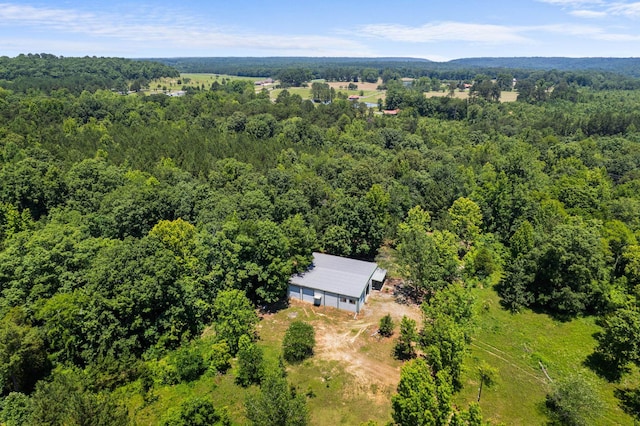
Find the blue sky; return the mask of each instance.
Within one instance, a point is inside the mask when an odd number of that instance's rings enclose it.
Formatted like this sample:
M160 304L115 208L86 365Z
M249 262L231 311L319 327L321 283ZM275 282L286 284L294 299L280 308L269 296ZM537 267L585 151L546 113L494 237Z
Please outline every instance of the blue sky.
M560 0L509 1L503 0L441 1L369 0L353 2L328 0L311 2L300 0L259 1L149 0L88 0L0 1L0 55L15 56L21 53L50 53L66 56L168 57L189 56L407 56L438 60L485 56L558 56L581 57L591 56L640 57L640 1Z

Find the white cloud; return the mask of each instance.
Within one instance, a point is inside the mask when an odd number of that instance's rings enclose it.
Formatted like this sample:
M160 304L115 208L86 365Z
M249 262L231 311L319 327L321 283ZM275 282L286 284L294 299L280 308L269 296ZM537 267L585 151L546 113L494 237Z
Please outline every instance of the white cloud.
M593 19L603 18L609 15L606 12L602 11L597 11L582 9L578 10L575 10L568 13L576 17L582 18Z
M602 38L606 35L606 31L600 27L588 25L564 24L529 26L513 26L483 25L452 22L433 24L427 24L417 27L411 27L400 25L386 24L368 25L360 29L361 33L365 35L401 42L423 43L445 41L452 41L494 44L521 43L532 43L536 40L536 36L542 33L550 33L581 37Z
M556 24L552 25L548 25L529 27L527 31L545 32L559 34L582 37L591 37L598 36L604 33L604 30L600 27L584 25L566 24Z
M604 3L603 1L599 0L537 0L540 2L555 5L570 7L579 7L585 5L600 5Z
M604 41L617 42L636 42L640 41L640 35L634 34L607 33L603 33L595 36L592 38Z
M611 15L624 17L634 19L640 18L640 2L630 2L632 3L618 1L608 2L597 0L537 0L545 3L572 9L569 13L574 16L581 18L602 18Z
M418 43L444 41L460 41L482 43L505 43L524 42L528 41L525 37L521 36L514 27L484 24L473 24L457 22L444 22L440 23L431 23L416 27L394 24L374 24L362 26L357 30L360 35L382 38L400 42L413 42Z
M289 35L259 34L236 28L227 28L210 24L199 24L193 20L163 18L137 14L129 15L99 14L68 9L37 7L7 3L0 3L0 27L29 27L33 30L46 31L49 42L56 39L56 36L66 38L70 35L81 35L96 39L95 43L119 40L126 42L123 50L132 51L133 47L158 50L162 47L189 50L196 48L203 50L211 50L213 54L216 49L241 49L255 51L276 51L309 56L335 55L342 56L365 56L373 54L366 46L349 38L309 35ZM38 44L30 49L42 50Z
M609 8L609 12L615 15L628 17L629 18L640 18L640 2L636 2L634 3L617 3Z

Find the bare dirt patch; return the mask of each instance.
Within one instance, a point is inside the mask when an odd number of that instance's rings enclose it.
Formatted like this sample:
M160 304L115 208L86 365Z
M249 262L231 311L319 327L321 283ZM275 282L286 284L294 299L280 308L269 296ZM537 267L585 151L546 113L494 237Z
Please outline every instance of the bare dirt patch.
M389 397L399 382L401 362L392 358L392 350L400 321L404 315L420 322L420 307L410 303L397 303L392 286L385 285L381 291L374 291L361 311L357 316L331 308L317 307L301 302L292 302L298 307L303 307L305 311L311 311L317 319L310 321L314 326L316 333L316 345L314 357L322 360L339 362L346 372L354 379L344 391L350 393L364 393L381 403L388 402ZM377 333L380 317L390 313L396 325L396 334L390 338L381 337Z

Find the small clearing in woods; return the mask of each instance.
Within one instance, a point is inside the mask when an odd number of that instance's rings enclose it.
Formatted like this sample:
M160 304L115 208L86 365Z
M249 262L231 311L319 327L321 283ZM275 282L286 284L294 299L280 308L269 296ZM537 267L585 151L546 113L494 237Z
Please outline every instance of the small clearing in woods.
M390 394L394 392L399 381L401 362L392 358L392 349L399 332L399 323L404 315L414 319L420 324L421 316L419 305L397 302L392 284L386 284L381 291L373 291L364 307L358 315L332 308L314 306L305 302L293 301L287 310L293 310L287 315L290 320L297 319L307 321L313 325L316 333L316 344L313 359L338 362L341 366L353 379L345 392L365 394L370 398L381 403L388 403ZM395 334L388 339L377 334L380 319L387 314L391 315L395 325Z
M323 359L339 361L345 363L345 370L354 376L356 382L366 388L373 384L395 387L399 381L401 364L392 359L390 345L380 345L381 341L393 342L397 336L398 331L390 338L383 338L377 334L380 318L387 314L391 315L397 328L404 315L420 321L420 311L418 306L397 303L393 294L382 291L373 293L364 308L354 320L331 323L321 323L316 326L316 356ZM384 354L380 352L376 346L384 346Z

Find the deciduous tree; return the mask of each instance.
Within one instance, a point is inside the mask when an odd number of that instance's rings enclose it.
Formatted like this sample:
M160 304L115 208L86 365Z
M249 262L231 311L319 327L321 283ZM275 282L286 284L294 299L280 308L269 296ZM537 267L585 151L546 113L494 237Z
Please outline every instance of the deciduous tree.
M397 388L397 394L392 396L392 415L395 422L400 425L447 425L452 411L451 404L451 398L453 390L445 371L434 375L430 367L424 359L419 358L408 362L402 367L400 381Z
M306 426L309 422L309 413L304 396L296 392L295 389L291 388L285 377L277 372L275 372L267 375L262 383L258 394L248 397L245 403L246 412L247 416L253 425L260 426Z
M240 337L237 357L236 382L242 386L248 386L252 384L258 384L264 379L264 369L263 352L262 348L258 346L245 334Z
M315 344L315 332L312 325L303 321L293 321L290 325L285 333L282 344L283 353L284 359L290 362L299 362L313 355L313 351Z
M242 336L253 336L258 319L255 308L242 290L222 290L217 296L213 306L214 318L214 322L213 326L216 333L216 338L220 341L224 341L228 346L231 354L237 354L239 346L239 341Z

